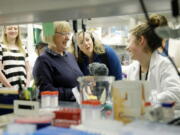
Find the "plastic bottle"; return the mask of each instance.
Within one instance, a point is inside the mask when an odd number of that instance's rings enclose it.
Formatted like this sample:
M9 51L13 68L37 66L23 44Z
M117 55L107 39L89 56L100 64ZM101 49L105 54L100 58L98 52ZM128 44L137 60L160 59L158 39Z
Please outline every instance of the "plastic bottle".
M151 109L152 109L151 102L146 102L144 103L145 111L144 119L148 120L152 120L150 113Z
M101 102L97 100L86 100L82 102L81 109L81 118L82 124L86 124L90 121L99 120L101 119Z
M57 91L51 91L51 97L50 106L53 108L57 108L59 106L59 102L58 98L59 92Z
M46 108L50 107L51 97L51 92L49 91L44 91L42 92L41 93L41 106L42 108Z
M162 108L163 116L163 121L166 122L167 122L173 119L174 117L174 103L163 103L161 104Z

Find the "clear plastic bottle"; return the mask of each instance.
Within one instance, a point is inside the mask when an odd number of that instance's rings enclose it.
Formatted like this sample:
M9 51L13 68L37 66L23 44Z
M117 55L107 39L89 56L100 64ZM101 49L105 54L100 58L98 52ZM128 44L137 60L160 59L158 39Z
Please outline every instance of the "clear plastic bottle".
M45 91L41 92L41 106L42 108L46 108L50 107L51 93L50 91Z
M50 106L53 108L57 108L59 105L59 101L58 97L59 93L58 91L51 91L51 97Z

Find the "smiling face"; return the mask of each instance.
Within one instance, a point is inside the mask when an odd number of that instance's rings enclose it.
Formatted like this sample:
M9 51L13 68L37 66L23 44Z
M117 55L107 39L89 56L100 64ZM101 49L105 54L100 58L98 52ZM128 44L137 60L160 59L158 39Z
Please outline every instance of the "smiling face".
M93 54L93 41L91 37L90 33L83 33L85 34L81 33L78 35L78 45L80 49L85 55L90 56Z
M141 45L141 41L140 40L142 39L137 40L137 39L134 35L130 35L128 39L128 45L127 49L129 52L132 59L137 60L141 59L143 51L143 46Z
M15 40L18 36L19 32L19 27L16 25L9 25L11 26L6 26L5 29L5 34L7 38L8 42L9 41Z
M64 52L67 47L67 42L69 41L70 37L70 33L68 32L58 32L58 29L54 36L54 41L56 46L56 50L59 52Z
M67 43L69 40L71 36L71 28L69 23L64 21L60 22L55 23L55 33L53 37L53 41L55 46L55 48L54 48L56 51L61 53L65 51L67 47Z

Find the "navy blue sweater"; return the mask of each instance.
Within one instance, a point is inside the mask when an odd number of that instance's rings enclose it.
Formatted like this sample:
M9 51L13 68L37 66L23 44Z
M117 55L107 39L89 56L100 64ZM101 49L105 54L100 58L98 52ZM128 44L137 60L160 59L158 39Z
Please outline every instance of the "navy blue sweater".
M36 85L39 87L40 91L59 91L60 93L60 100L66 101L70 101L74 100L74 98L72 92L72 88L77 86L78 84L77 79L78 77L83 75L78 66L74 56L73 55L69 53L65 53L64 57L60 55L47 48L43 54L37 58L33 70L33 76L35 80Z
M116 80L121 80L122 78L122 71L120 61L117 55L114 50L110 47L109 46L105 46L105 51L107 58L107 62L109 63L105 63L109 70L109 74L110 76L114 76ZM88 65L90 64L87 56L83 54L82 57L83 60L81 60L83 61L78 63L80 68L84 75L89 75ZM103 61L100 56L99 54L94 53L93 58L93 62L96 62L103 63Z

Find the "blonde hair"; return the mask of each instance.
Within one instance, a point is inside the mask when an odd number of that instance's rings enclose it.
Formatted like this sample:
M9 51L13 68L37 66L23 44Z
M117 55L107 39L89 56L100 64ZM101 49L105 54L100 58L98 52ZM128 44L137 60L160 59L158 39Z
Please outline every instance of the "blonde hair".
M55 22L53 23L54 29L54 30L56 33L58 29L58 32L71 32L72 31L71 28L70 24L66 21L57 21L59 22ZM57 48L56 47L54 40L54 35L49 36L43 35L43 41L47 43L48 43L48 47L51 48L55 48L53 47Z
M20 35L20 29L18 25L18 34L16 38L15 44L17 45L20 51L20 52L25 53L25 50L24 50L22 41ZM6 31L6 27L8 26L4 26L3 28L2 41L2 42L5 46L6 44L9 49L8 43Z
M82 34L86 35L84 34L89 34L92 40L93 44L93 52L100 55L105 53L105 49L101 41L96 38L95 37L92 33L93 32L84 32L82 31L77 33L77 37L78 39L81 34ZM78 63L83 63L84 59L83 61L82 55L83 57L83 53L79 48L78 53L78 59L77 57Z
M79 33L78 31L77 37L80 38L78 37L82 34L89 34L93 42L93 52L95 52L97 54L104 54L105 53L105 49L102 43L99 39L94 36L92 32L86 32L80 31Z

